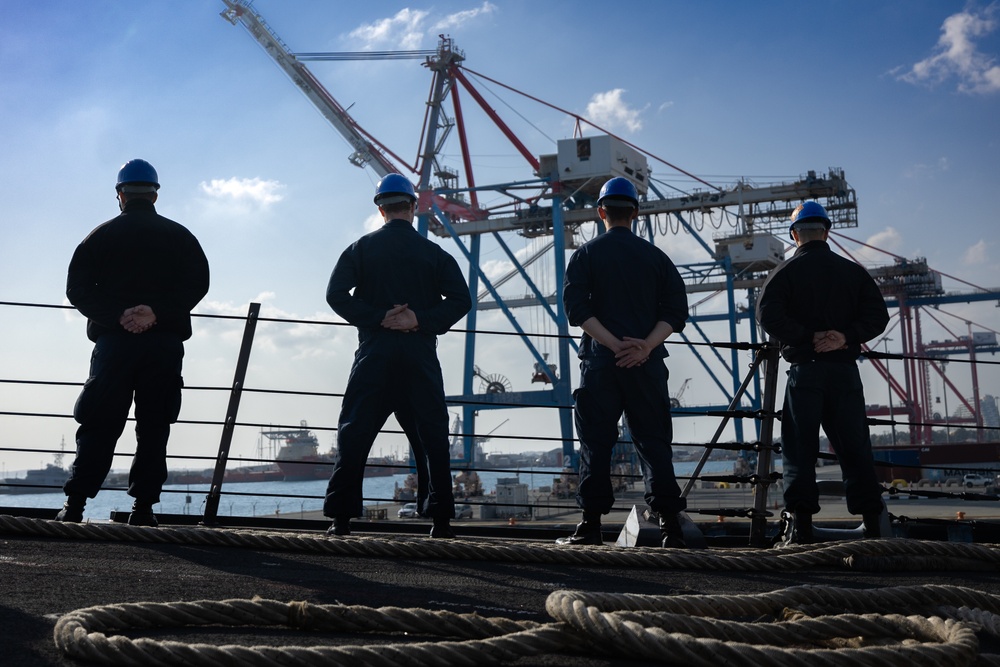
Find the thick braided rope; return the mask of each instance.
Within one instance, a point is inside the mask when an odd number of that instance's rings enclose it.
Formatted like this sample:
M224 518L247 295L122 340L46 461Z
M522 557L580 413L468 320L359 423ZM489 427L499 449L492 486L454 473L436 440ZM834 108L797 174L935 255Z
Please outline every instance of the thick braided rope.
M191 527L168 527L150 528L100 523L69 523L0 515L0 533L40 535L53 538L206 545L273 551L287 551L370 558L429 559L561 564L582 566L743 571L769 571L802 569L818 567L862 567L861 563L878 563L886 559L927 558L936 569L946 562L951 569L1000 570L1000 549L995 545L909 540L862 540L773 549L682 550L647 547L622 548L614 546L568 547L553 544L471 540L438 540L406 536L356 536L332 539L323 535L284 532Z
M653 661L667 655L677 664L694 665L802 666L867 665L961 666L971 664L1000 665L1000 655L979 654L975 631L1000 608L1000 597L964 588L945 586L918 586L859 591L812 586L802 586L758 595L708 596L654 596L602 594L560 590L550 595L545 608L554 619L567 623L583 635L602 638L596 644L610 655ZM965 600L969 606L956 616L970 622L922 616L881 615L891 609L938 608L944 601ZM741 622L718 619L725 617L745 617L792 618L782 623ZM787 606L808 608L820 617L811 619L800 611L788 613Z
M572 653L581 649L581 641L558 625L469 615L388 607L377 609L367 607L236 599L169 603L140 603L99 606L77 610L61 617L54 628L55 645L69 657L113 665L206 665L234 664L258 666L309 666L320 664L396 667L401 664L452 665L478 666L512 660L531 654ZM458 638L458 641L303 647L295 646L225 646L109 636L110 632L140 629L201 626L222 626L239 627L281 626L303 630L347 633L370 632Z
M817 586L802 586L764 594L725 596L661 596L617 595L559 591L550 595L545 607L557 622L546 625L447 612L253 600L121 604L81 609L59 618L54 633L57 646L70 657L112 665L208 665L299 666L322 664L394 667L399 664L489 666L531 655L589 653L683 665L745 665L749 667L830 667L910 664L916 667L1000 665L1000 656L980 654L975 632L990 609L1000 608L1000 597L952 586L916 586L860 591ZM276 625L310 631L399 633L450 638L450 641L313 647L225 646L133 639L105 633L127 630L205 625L238 627ZM836 607L849 610L882 609L908 604L919 607L939 606L942 602L966 602L953 612L970 617L968 623L943 618L871 613L840 613L811 618L799 611L787 612L787 606ZM720 618L762 615L792 620L751 623Z
M1000 613L1000 596L965 587L941 585L904 586L873 589L846 589L823 586L803 585L766 593L726 595L690 595L658 596L634 594L612 594L577 591L569 592L564 591L551 594L546 602L549 614L558 620L566 620L548 606L556 605L555 609L568 602L579 603L599 611L652 611L717 618L727 616L750 617L767 615L779 616L785 608L807 609L811 612L828 613L831 609L841 613L895 613L901 610L935 610L944 606L960 607L965 606L993 613Z
M956 608L952 607L943 607L939 610L942 615L969 623L980 630L996 639L1000 640L1000 613L993 612L980 609L971 609L967 607Z

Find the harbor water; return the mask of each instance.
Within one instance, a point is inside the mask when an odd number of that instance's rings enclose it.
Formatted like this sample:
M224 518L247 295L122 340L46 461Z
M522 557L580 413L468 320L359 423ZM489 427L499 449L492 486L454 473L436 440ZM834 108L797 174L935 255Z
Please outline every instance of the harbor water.
M294 482L275 481L225 484L218 510L218 516L272 516L276 514L293 518L321 509L327 482L323 479ZM209 485L169 485L165 487L159 504L154 507L154 511L161 514L178 514L201 515L204 511ZM560 475L559 469L539 468L517 471L480 471L479 475L484 494L489 495L495 490L498 479L515 477L531 489L548 486ZM84 515L84 519L106 521L114 511L130 511L132 500L124 491L102 490L96 498L88 501ZM406 477L406 472L391 476L366 478L363 484L366 505L392 502L396 486L402 487ZM45 493L0 495L0 507L47 508L58 509L65 500L61 490ZM733 465L732 461L708 461L701 474L731 474ZM696 462L676 462L675 466L676 474L682 478L691 474L696 466Z

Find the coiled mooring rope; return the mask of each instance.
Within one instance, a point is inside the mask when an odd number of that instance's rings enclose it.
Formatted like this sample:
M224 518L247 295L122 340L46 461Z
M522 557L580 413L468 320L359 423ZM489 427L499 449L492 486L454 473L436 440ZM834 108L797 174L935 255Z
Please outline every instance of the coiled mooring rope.
M554 622L546 624L432 611L251 600L116 604L77 610L59 618L54 635L57 646L68 656L111 665L283 665L344 664L381 667L401 665L465 665L483 667L530 655L587 653L670 664L829 667L860 665L955 667L974 664L1000 666L1000 655L980 653L977 632L1000 640L1000 597L961 587L925 586L856 590L803 586L757 595L669 596L614 595L563 591L550 594L545 607ZM175 527L146 528L104 523L76 524L0 515L0 533L105 541L189 544L376 558L464 559L596 566L745 571L769 571L814 568L1000 570L1000 546L909 540L862 540L764 550L679 550L652 548L578 547L479 540L433 540L421 537L356 536L332 539L322 535L268 531ZM401 633L444 640L309 647L229 646L126 638L116 633L141 629L208 626L247 627L275 625L309 631Z
M214 667L224 663L254 666L337 664L394 667L403 664L482 665L534 654L572 652L567 635L556 626L501 618L485 618L477 615L386 607L377 609L362 606L318 605L302 602L284 603L271 600L237 600L122 604L84 608L62 616L55 626L54 637L57 647L70 657L115 665L184 665ZM414 634L420 636L456 638L460 641L305 647L293 646L223 646L109 636L105 633L125 630L212 625L238 627L280 626L317 632L349 633Z
M586 653L680 665L715 667L720 664L759 667L875 666L960 667L967 665L1000 665L1000 655L979 653L978 631L998 638L1000 597L954 586L912 586L858 591L822 586L801 586L757 595L640 596L557 591L548 596L546 609L555 622L546 624L448 612L252 600L120 604L79 609L60 618L54 630L55 643L67 656L112 665L204 665L235 664L264 667L324 664L392 667L399 665L463 665L482 667L533 655ZM223 646L130 638L106 633L170 627L210 626L281 626L293 629L339 633L408 633L423 637L445 637L449 641L332 646ZM898 608L925 610L928 616L885 613ZM728 620L756 616L758 621Z

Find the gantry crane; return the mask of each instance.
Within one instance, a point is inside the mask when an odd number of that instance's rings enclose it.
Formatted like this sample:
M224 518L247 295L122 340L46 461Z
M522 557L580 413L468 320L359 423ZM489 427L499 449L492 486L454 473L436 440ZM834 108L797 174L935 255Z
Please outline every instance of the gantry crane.
M889 391L889 406L868 406L868 416L889 416L892 421L898 416L910 424L905 444L931 444L933 440L932 426L967 423L976 427L977 441L982 442L984 438L984 402L980 395L976 354L994 354L1000 350L996 331L973 331L971 322L966 321L967 335L953 333L950 340L925 342L921 320L925 315L937 321L945 331L950 331L935 312L943 305L984 301L1000 301L1000 291L980 288L972 292L946 293L942 286L941 274L932 269L925 258L905 259L897 256L892 264L875 268L871 272L891 308L897 309L899 317L896 324L903 357L896 367L902 367L902 373L890 373L889 359L872 358L873 367L886 380ZM956 386L946 373L949 356L968 356L972 394L971 401ZM945 397L945 414L943 418L932 403L931 372L941 380ZM968 417L951 418L947 413L947 395L954 394L959 407L964 408Z
M346 54L293 53L246 0L224 0L223 18L245 28L355 150L347 159L356 166L370 168L380 176L395 171L417 175L419 232L451 238L468 262L471 295L480 297L466 321L465 364L462 395L448 397L450 404L463 406L467 465L472 463L475 415L479 410L518 407L563 407L571 404L570 353L575 347L560 297L567 254L585 225L598 222L594 204L601 184L611 176L626 176L635 183L641 195L640 216L634 230L652 242L674 224L692 235L706 252L706 261L679 267L690 292L725 294L727 313L694 315L682 340L710 342L704 323L728 322L730 340L738 341L737 324L749 318L751 343L758 341L753 319L755 291L768 271L783 260L787 245L771 232L786 232L789 213L801 200L816 199L830 212L835 228L857 226L857 201L840 168L823 175L812 171L792 182L762 185L741 181L731 188L719 188L666 162L658 161L700 183L698 188L674 197L664 197L665 183L654 178L645 151L610 133L560 140L555 154L534 156L469 81L464 54L443 34L435 51ZM427 104L419 159L410 166L361 127L308 70L303 61L322 59L351 59L366 57L420 57L434 78ZM537 390L474 393L477 312L499 308L533 357L536 374L546 388ZM534 177L507 183L480 185L476 183L459 90L465 90L525 160ZM527 238L550 236L555 290L545 294L501 235L512 232ZM726 356L711 346L705 355L691 349L724 398L714 405L678 409L679 413L727 407L741 384L738 350L733 347ZM503 298L480 266L481 240L489 235L502 250L529 291L525 297ZM548 355L537 349L512 312L520 306L540 307L555 325L558 341L558 363L548 364ZM444 140L457 130L464 168L464 186L459 184L459 173L437 162ZM735 233L717 235L713 247L700 236L697 220L706 216L733 219ZM574 463L572 417L565 408L558 412L566 464ZM479 193L487 190L504 199L487 210L479 205ZM750 408L759 408L759 386L746 397ZM737 307L737 294L746 291L747 307ZM734 420L737 439L743 440L742 421ZM445 100L451 100L453 119L444 110ZM725 374L714 371L720 363ZM587 120L576 115L577 125Z

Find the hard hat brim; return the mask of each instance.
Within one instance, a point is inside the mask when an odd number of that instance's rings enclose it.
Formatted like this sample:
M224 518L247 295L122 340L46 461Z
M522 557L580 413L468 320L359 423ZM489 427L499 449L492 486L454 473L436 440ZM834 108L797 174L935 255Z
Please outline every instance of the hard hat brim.
M412 197L405 194L399 194L397 195L383 195L376 198L375 202L378 206L382 206L405 202L412 202L416 200Z
M797 230L819 230L821 229L826 230L830 228L830 223L824 219L820 218L814 218L803 221L797 221L790 226L790 229Z
M119 191L127 193L147 193L156 192L159 187L158 185L146 184L135 184L125 183L118 186Z
M600 202L600 206L607 208L636 208L637 204L632 200L625 198L606 197Z

